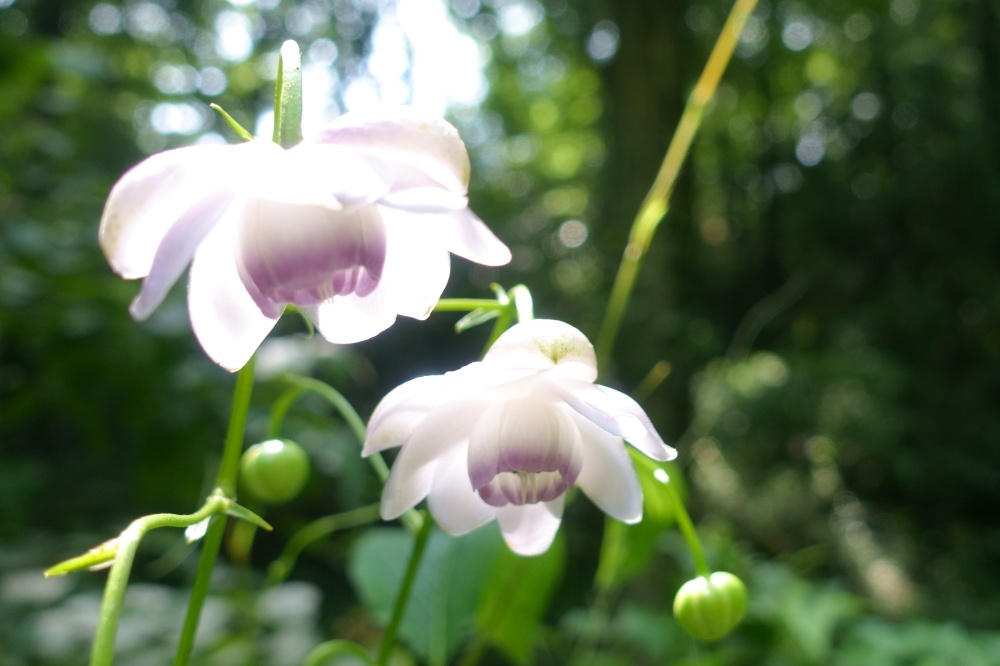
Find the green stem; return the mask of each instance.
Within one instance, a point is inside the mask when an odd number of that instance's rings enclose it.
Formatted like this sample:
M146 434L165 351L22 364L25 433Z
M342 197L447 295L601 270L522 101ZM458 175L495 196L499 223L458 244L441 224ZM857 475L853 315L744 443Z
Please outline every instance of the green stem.
M306 388L299 386L294 386L285 392L274 404L272 408L268 431L268 437L271 439L279 438L284 420L293 403L306 392Z
M748 18L757 4L757 0L737 0L716 42L704 69L686 104L676 130L655 180L641 206L633 223L613 287L596 347L599 366L603 368L609 359L627 306L630 299L641 263L650 245L654 232L668 210L669 200L681 168L702 121L705 109L713 97L723 74L730 60L739 37Z
M117 540L117 551L107 581L91 655L90 666L109 666L113 663L115 639L129 576L139 544L144 535L154 529L165 527L189 527L225 509L228 503L227 499L213 494L197 512L188 515L168 514L156 514L145 516L134 521L121 533Z
M267 571L267 585L275 585L285 580L293 568L301 552L311 544L338 531L372 523L380 518L378 503L339 514L322 517L309 523L293 535L278 558L272 562Z
M494 299L476 299L469 298L465 299L440 299L433 309L438 312L455 312L472 311L478 309L499 309L507 307Z
M671 364L665 360L660 360L652 367L647 375L632 392L632 396L637 402L641 403L653 393L671 372L672 368Z
M403 617L417 572L431 532L432 521L423 515L423 523L416 537L411 555L389 624L383 637L378 656L377 662L378 666L383 666L387 663L395 642L395 637Z
M282 378L296 388L315 393L328 401L341 416L358 441L360 445L364 444L367 429L366 425L348 400L338 391L326 383L316 379L297 375L286 375ZM388 478L390 470L380 453L373 453L367 458L383 485ZM422 522L418 513L411 509L402 515L401 520L412 533L416 533L420 528ZM275 424L272 420L271 429L275 433ZM279 430L281 424L279 420L276 426Z
M669 479L663 484L675 507L677 524L681 531L693 556L696 573L700 576L709 576L711 573L696 531L685 506L673 486L672 481Z
M246 422L253 388L255 357L251 358L237 375L230 420L224 445L223 454L216 480L216 492L230 498L235 498L240 456L242 452ZM201 612L208 591L209 581L217 559L225 530L226 519L213 520L203 541L199 563L174 662L174 666L184 666L190 657Z
M306 392L313 392L326 400L339 414L360 444L364 442L366 431L366 424L348 400L338 391L324 382L313 378L290 374L281 375L281 380L291 385L300 392L291 397L292 401ZM272 421L271 428L273 433L276 426L280 431L281 421L276 424ZM384 481L385 477L379 477Z
M236 485L239 468L240 457L243 450L244 436L254 381L255 356L252 356L245 366L238 372L235 387L230 419L225 440L222 458L216 481L216 487L227 497L236 498Z

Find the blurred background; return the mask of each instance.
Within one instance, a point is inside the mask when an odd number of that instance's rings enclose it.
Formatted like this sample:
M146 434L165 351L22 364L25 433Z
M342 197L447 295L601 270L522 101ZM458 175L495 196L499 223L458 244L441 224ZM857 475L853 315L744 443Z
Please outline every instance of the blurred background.
M661 433L679 449L690 505L714 566L739 574L751 590L745 625L715 647L695 646L669 616L673 593L694 571L676 529L654 529L634 567L599 594L592 591L604 521L586 501L574 502L564 525L558 576L526 653L486 649L481 663L598 664L999 664L1000 655L1000 285L1000 6L990 0L760 0L704 123L644 266L604 383L633 392L658 362L670 364L664 382L639 396ZM208 490L225 430L233 378L204 357L190 333L181 286L146 324L132 322L126 308L139 286L114 277L97 247L96 231L104 199L118 175L147 155L171 147L238 140L207 105L216 102L259 136L270 136L274 79L280 42L294 38L303 50L306 133L342 112L378 101L414 104L450 117L472 155L471 205L514 252L511 266L489 270L457 260L446 296L490 297L489 283L528 285L540 316L567 320L595 340L631 221L658 168L684 104L731 6L718 0L0 0L0 664L85 664L104 576L92 573L45 581L40 570L108 538L144 513L193 511ZM345 426L324 403L305 398L291 414L285 429L311 453L315 472L300 499L264 514L278 529L258 539L250 561L222 567L207 611L199 663L298 663L309 646L333 635L371 643L380 627L354 553L378 544L347 531L306 552L289 581L255 606L247 591L297 528L313 518L377 501L379 489ZM426 324L405 320L370 342L343 349L307 340L294 317L282 322L262 352L248 438L263 438L278 371L290 368L324 379L346 394L365 418L384 393L410 377L457 368L477 357L487 331L452 332L457 314L434 314ZM122 664L163 664L177 633L194 564L177 533L163 531L144 544L120 635ZM403 641L413 659L457 662L475 633L459 631L442 653Z

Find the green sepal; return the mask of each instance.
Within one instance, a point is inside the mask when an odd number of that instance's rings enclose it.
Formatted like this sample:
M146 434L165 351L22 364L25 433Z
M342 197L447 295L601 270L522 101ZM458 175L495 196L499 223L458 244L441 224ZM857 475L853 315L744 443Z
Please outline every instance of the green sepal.
M244 128L229 114L220 106L217 104L213 103L208 106L218 113L223 119L238 136L245 141L251 141L255 140L254 135Z
M518 323L534 320L534 313L533 298L528 288L522 284L518 284L513 287L507 292L507 296L512 299Z
M63 561L44 571L43 576L48 577L65 575L69 573L86 569L93 571L101 570L112 565L118 552L119 540L117 536L102 543L83 554Z
M490 283L490 289L494 292L496 300L502 305L509 305L510 300L505 289L498 283Z
M267 531L272 531L273 527L262 518L255 513L231 500L227 505L225 511L226 514L235 518L246 521L258 527Z
M500 309L496 308L478 308L463 316L455 325L455 329L456 333L460 333L493 320L500 315Z
M275 96L273 141L284 148L289 148L301 142L302 138L301 128L303 107L302 100L302 77L300 49L295 41L289 40L283 43L280 50Z
M303 310L292 304L288 304L285 308L285 313L297 315L302 319L307 329L306 338L312 338L315 334L315 326L312 320L307 316Z

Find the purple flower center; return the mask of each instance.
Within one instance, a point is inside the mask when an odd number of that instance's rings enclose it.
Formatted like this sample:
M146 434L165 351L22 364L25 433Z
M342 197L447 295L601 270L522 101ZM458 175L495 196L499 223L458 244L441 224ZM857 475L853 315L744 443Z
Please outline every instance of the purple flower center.
M382 275L386 254L386 229L376 206L368 205L346 212L311 204L297 204L261 199L251 199L246 203L239 233L238 262L241 278L248 291L265 314L276 316L285 305L314 306L334 297L355 294L364 298L376 288Z
M575 425L558 406L539 399L524 397L498 403L487 409L477 422L470 435L468 466L472 486L488 505L499 507L509 504L522 505L554 500L573 486L582 466L580 435Z

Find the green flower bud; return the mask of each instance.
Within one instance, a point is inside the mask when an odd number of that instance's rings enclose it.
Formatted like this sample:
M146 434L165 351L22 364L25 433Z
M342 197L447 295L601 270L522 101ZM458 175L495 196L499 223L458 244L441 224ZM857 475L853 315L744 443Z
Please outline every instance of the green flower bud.
M249 494L263 503L275 505L285 503L293 499L301 492L309 478L310 470L310 462L308 456L301 446L290 440L273 439L258 443L250 447L243 453L240 464L242 485Z
M738 577L727 572L715 572L708 576L701 576L685 583L678 591L674 601L673 610L675 618L684 630L696 639L704 641L715 641L725 636L740 623L747 609L747 593L745 585Z

